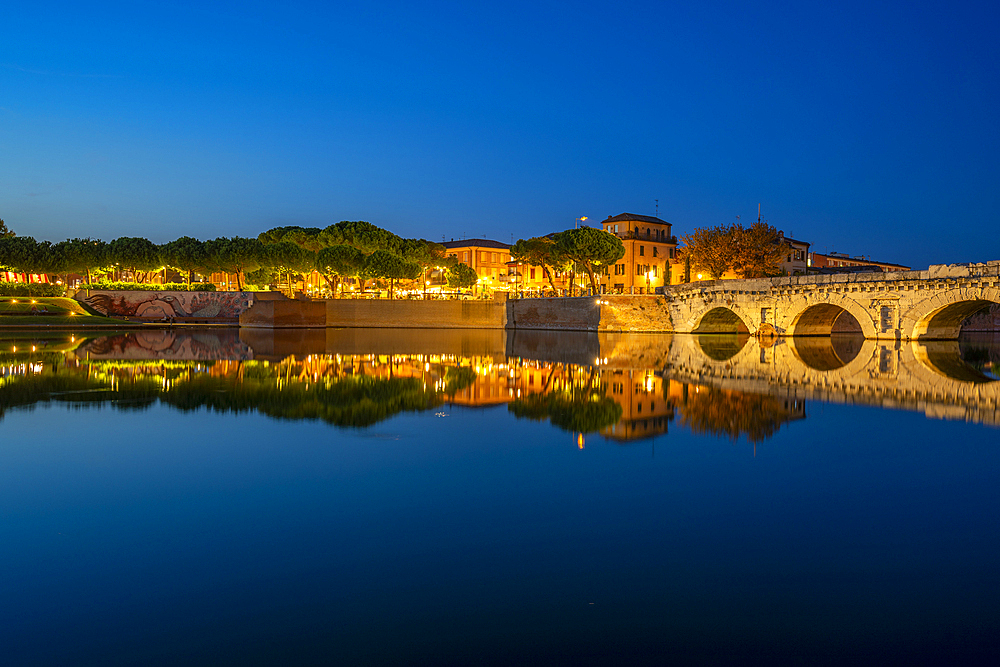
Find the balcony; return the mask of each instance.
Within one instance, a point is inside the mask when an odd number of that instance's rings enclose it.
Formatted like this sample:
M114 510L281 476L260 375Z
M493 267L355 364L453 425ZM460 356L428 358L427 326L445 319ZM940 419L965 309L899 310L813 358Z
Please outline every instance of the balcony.
M645 232L625 231L612 234L623 240L638 240L676 245L677 243L677 237L673 236L657 237L652 234L647 235Z

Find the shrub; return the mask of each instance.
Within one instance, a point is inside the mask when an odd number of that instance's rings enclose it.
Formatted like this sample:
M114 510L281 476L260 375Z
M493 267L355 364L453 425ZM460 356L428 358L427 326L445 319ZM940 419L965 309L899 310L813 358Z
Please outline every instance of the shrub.
M110 291L216 291L216 285L212 283L192 283L190 286L185 283L149 284L125 282L104 282L93 284L82 284L79 289L86 289Z
M64 293L64 288L62 285L50 284L33 284L29 285L24 283L0 283L0 296L12 296L16 297L27 296L52 297L61 297Z

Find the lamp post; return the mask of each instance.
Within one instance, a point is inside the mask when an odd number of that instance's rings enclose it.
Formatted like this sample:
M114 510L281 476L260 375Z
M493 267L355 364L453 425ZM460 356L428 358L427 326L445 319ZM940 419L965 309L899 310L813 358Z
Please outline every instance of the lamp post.
M647 289L645 293L650 294L651 275L651 271L647 271L645 274L646 279L647 283Z
M581 223L587 220L588 218L587 216L583 216L575 219L576 225L575 223L575 228L579 228L580 223Z

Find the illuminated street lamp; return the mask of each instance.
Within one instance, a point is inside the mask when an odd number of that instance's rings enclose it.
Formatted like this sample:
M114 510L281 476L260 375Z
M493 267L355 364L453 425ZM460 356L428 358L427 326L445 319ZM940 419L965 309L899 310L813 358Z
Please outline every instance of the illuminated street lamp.
M581 216L583 217L576 218L575 221L576 221L575 228L579 228L580 223L581 223L587 220L589 218L586 216Z
M646 279L647 283L647 294L651 293L650 292L651 276L651 271L647 271L645 274Z

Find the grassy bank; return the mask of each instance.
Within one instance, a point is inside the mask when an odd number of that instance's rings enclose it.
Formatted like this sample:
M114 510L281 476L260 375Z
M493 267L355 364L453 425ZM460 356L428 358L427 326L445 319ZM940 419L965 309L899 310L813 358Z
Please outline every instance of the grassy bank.
M28 326L32 327L61 326L77 327L98 326L126 327L130 324L117 319L105 317L89 309L84 305L72 299L61 297L0 297L0 327L15 327Z

